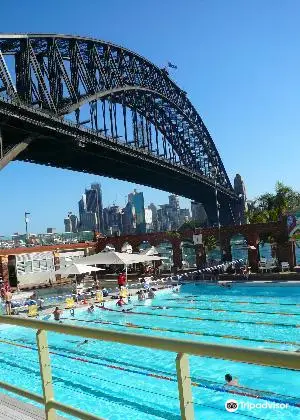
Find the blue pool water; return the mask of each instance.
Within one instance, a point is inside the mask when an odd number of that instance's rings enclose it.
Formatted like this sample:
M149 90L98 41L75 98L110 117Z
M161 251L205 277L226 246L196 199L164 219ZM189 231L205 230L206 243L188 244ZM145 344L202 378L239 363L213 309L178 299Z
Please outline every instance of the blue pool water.
M179 293L166 292L145 303L133 302L133 313L124 313L105 311L97 308L93 314L89 314L86 309L75 309L75 319L65 310L63 323L144 334L257 348L268 348L290 351L300 348L299 332L300 318L300 288L289 286L255 286L237 285L230 289L221 288L215 285L184 285ZM180 416L175 365L175 354L119 344L89 340L87 344L80 345L84 339L50 333L48 334L56 399L111 420L147 420L162 419L179 420ZM298 371L252 365L211 358L191 356L190 363L196 418L211 419L265 419L300 419L300 376ZM0 379L25 388L33 392L42 393L34 332L23 328L2 326L0 333ZM240 408L234 414L225 411L225 401L233 398L240 403L289 403L288 409L260 408L251 409ZM237 389L224 387L224 376L227 372L238 378L241 386L237 391L254 397L228 393Z

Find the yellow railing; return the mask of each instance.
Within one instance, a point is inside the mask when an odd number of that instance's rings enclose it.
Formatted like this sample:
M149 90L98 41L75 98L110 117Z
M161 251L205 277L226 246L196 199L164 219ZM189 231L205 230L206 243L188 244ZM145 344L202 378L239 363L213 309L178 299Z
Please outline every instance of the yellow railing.
M37 330L36 336L39 356L40 371L42 380L43 396L31 392L0 381L0 387L16 394L27 398L44 405L47 420L56 420L56 410L63 412L81 419L90 420L101 420L101 418L57 401L54 398L51 369L47 338L47 331L94 339L169 351L177 353L176 365L181 415L182 420L194 420L194 414L191 382L189 370L188 354L226 359L234 361L253 363L259 365L287 368L300 370L300 353L246 348L188 341L112 331L101 329L83 327L16 317L0 316L0 323L20 326Z

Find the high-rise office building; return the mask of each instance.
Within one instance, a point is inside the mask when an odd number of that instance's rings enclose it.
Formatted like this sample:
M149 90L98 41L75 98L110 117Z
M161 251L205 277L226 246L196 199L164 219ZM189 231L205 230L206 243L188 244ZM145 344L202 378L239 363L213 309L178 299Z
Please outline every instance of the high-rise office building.
M152 220L153 222L152 215L152 210L148 208L146 208L145 211L145 216L146 232L153 232L153 225Z
M136 232L137 234L146 232L145 214L144 201L144 197L142 192L137 192L135 189L134 192L129 194L128 197L128 202L132 204L133 205L135 209L136 223Z
M168 197L169 199L169 205L174 209L179 210L180 207L179 202L179 197L177 195L173 195L173 194Z
M202 203L197 203L199 202L192 201L191 204L192 220L199 222L200 224L204 226L207 224L208 220L207 214L205 209Z
M79 211L79 222L78 226L81 231L95 230L102 233L104 232L103 211L102 197L102 193L100 184L91 184L91 189L86 189L81 199L78 203Z
M172 230L171 213L170 205L168 204L164 204L159 206L160 207L157 211L158 220L159 230L162 231L167 231Z
M152 221L153 231L155 232L159 231L158 222L157 208L153 203L149 203L151 204L147 207L152 211Z
M118 206L114 205L103 209L103 219L104 233L109 234L107 235L116 234L120 234L122 231L122 209Z
M134 234L136 230L136 216L135 209L134 205L130 202L129 201L123 210L122 217L122 232L125 234Z
M84 214L87 210L86 205L86 195L84 194L83 193L82 197L78 203L79 213L79 230L83 231L86 230L83 223L84 223Z
M100 184L96 183L95 184L91 184L91 188L85 190L86 202L86 211L89 212L96 213L97 217L97 223L96 230L98 230L98 232L103 232L104 228L103 223L103 214L102 193Z
M47 229L47 233L50 234L56 233L56 228L54 228L48 227Z
M94 212L89 212L87 211L81 214L80 230L83 231L97 231L98 225L97 214Z
M78 217L76 215L72 214L69 215L69 216L71 223L71 229L72 229L71 231L75 233L78 232Z
M66 232L74 232L74 233L78 232L78 219L76 215L72 214L72 212L68 212L68 217L64 219L65 231Z
M65 232L72 232L72 230L71 221L69 217L68 217L64 219Z

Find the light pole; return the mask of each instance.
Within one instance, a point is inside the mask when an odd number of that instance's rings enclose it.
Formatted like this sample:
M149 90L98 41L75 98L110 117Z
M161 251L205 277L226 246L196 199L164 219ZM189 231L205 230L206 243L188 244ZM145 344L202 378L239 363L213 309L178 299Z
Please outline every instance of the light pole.
M28 224L29 220L28 216L31 214L29 212L25 212L25 221L26 237L27 241L28 239Z
M212 169L212 172L214 179L215 196L216 204L217 221L218 227L218 238L220 250L220 255L221 261L222 263L222 258L223 256L222 251L221 238L221 234L220 215L219 211L220 209L220 205L218 201L218 197L217 180L219 172L218 166L214 166Z

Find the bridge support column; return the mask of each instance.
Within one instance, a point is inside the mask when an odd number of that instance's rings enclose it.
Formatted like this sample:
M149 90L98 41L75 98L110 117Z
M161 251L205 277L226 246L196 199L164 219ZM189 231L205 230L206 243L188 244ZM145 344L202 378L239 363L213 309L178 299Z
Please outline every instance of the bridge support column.
M182 267L182 255L181 246L180 248L181 241L179 240L177 240L172 242L173 254L173 258L174 272L176 273L178 269Z
M205 249L203 244L199 244L201 245L195 245L196 263L198 269L200 269L205 266L206 258Z
M32 139L27 139L19 143L11 148L8 152L4 153L3 138L1 132L1 128L0 131L0 170L1 170L9 163L13 160L23 151L27 148L30 143Z
M292 241L288 242L289 241L282 243L277 243L277 257L279 261L280 262L287 261L292 269L293 266L294 268L295 262L294 245Z
M255 232L254 234L248 235L247 239L248 243L248 261L252 271L257 271L258 269L259 251L258 246L259 248L259 237L258 233ZM253 249L251 247L252 245Z

